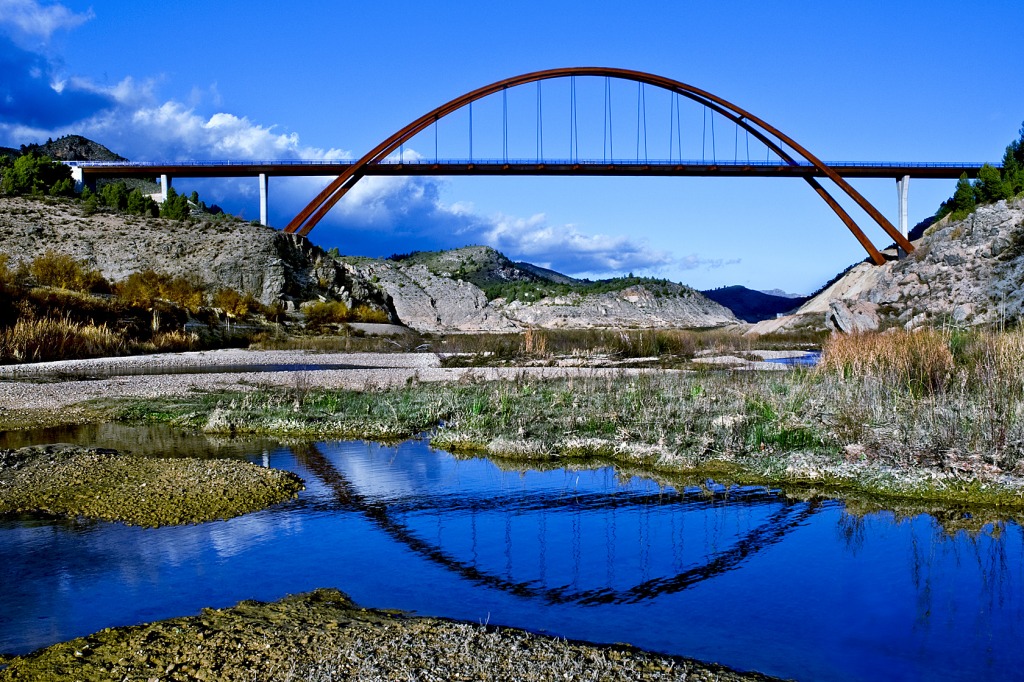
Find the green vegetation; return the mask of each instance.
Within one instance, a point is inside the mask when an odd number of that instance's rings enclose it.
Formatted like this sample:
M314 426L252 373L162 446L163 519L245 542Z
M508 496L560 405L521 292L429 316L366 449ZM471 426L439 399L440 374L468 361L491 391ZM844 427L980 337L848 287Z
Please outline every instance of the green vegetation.
M572 294L585 295L595 295L618 292L633 287L642 286L656 297L671 297L688 298L696 294L692 288L659 278L638 277L632 276L593 281L584 280L573 283L557 283L539 280L524 280L493 283L483 288L488 300L503 298L508 302L519 301L526 303L534 302L546 297L565 296Z
M1024 125L1021 126L1019 139L1012 142L1006 147L1000 169L985 163L979 171L977 178L972 184L965 173L959 178L953 196L942 203L934 217L939 220L949 214L953 220L961 220L974 211L977 205L983 205L1014 197L1024 193Z
M13 195L30 194L38 195L69 196L74 194L70 167L35 152L30 152L20 156L13 160L7 157L0 158L0 193Z
M718 372L597 373L547 380L520 375L509 381L430 385L414 383L400 389L356 391L323 390L298 385L292 390L267 390L134 402L119 409L120 418L165 423L209 432L274 434L298 437L357 437L394 440L433 428L432 443L453 451L526 461L601 460L672 474L712 475L726 481L813 486L835 494L860 493L907 500L1024 506L1023 490L1002 475L1024 473L1024 375L1018 360L1024 353L1024 333L903 332L834 338L826 344L821 368L782 373Z

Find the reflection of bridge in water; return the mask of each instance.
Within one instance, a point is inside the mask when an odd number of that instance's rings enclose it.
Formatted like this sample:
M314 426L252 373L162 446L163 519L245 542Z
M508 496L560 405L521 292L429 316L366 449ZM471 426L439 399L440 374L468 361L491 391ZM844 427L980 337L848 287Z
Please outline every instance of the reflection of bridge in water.
M466 493L456 497L415 490L409 495L384 499L362 493L315 443L292 449L299 463L316 476L330 491L336 503L366 517L389 536L419 556L475 584L552 604L575 603L585 605L635 603L682 591L740 567L749 558L781 541L820 509L818 503L792 503L765 490L733 489L728 502L701 494L645 494L585 492L555 495L542 491L498 495ZM752 505L767 511L757 524L737 532L737 539L724 549L703 554L699 563L685 564L677 554L684 543L676 524L683 525L681 511L706 509L724 504ZM632 516L648 514L653 509L667 509L673 526L660 558L649 526L639 525L635 561L616 556L623 531ZM531 542L520 532L512 532L512 519L530 513L538 516L530 537L536 544L527 551L539 563L530 579L516 578L514 546ZM581 585L581 564L602 565L597 551L603 546L604 584ZM481 549L499 546L505 567L488 566ZM422 526L431 521L437 522L437 540L428 540ZM628 572L637 567L640 580L616 581L616 577ZM562 534L557 519L571 514L571 526ZM557 561L555 548L569 551L572 561ZM591 527L597 515L605 521L584 532L583 517ZM652 564L660 564L663 575L650 576ZM558 576L559 567L573 574L570 580ZM769 504L782 506L767 513ZM441 540L443 529L451 539Z

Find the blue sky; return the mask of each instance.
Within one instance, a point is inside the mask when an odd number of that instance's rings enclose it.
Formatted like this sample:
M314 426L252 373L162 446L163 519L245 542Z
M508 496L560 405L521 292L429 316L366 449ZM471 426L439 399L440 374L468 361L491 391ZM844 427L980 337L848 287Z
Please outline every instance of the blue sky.
M710 91L762 117L826 161L997 161L1024 121L1024 12L1020 0L874 2L444 2L189 2L167 3L0 0L0 145L15 146L66 133L82 133L135 160L358 157L403 125L451 98L509 75L562 66L597 65L636 69L670 77ZM667 277L702 288L733 284L808 292L866 254L834 215L801 180L662 178L410 178L363 181L310 236L319 244L353 254L376 255L487 242L509 255L578 275L644 274ZM250 219L259 215L255 181L179 181L175 184ZM271 223L281 226L327 182L321 179L273 179L271 183ZM510 93L510 156L535 153L533 92ZM636 86L613 92L617 157L636 153ZM501 153L500 101L474 109L474 156ZM649 155L666 157L669 104L666 94L645 90ZM925 218L952 189L952 181L911 181L910 222ZM545 89L545 148L565 157L568 121L559 121L559 84ZM853 184L895 222L896 190L891 180L863 180ZM439 126L442 157L465 154L469 127L457 116ZM731 159L736 141L733 129L717 124L717 156ZM584 131L603 127L601 103L578 113ZM698 113L684 109L683 139L693 143L701 133ZM889 243L865 215L849 208L879 246ZM433 136L412 141L406 149L432 157ZM600 156L603 141L591 134L580 155Z

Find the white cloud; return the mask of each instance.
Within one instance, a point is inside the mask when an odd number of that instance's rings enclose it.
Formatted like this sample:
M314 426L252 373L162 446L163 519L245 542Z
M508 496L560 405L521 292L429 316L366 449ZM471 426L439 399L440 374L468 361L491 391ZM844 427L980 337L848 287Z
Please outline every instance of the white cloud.
M544 214L537 214L526 219L499 215L483 234L484 242L508 254L572 274L590 273L599 274L620 274L626 271L643 271L668 266L673 262L670 254L652 249L628 237L602 234L586 234L573 225L549 225Z
M13 30L15 37L40 38L47 41L55 31L72 29L95 17L91 9L85 13L76 13L61 4L43 5L36 0L0 0L0 26Z

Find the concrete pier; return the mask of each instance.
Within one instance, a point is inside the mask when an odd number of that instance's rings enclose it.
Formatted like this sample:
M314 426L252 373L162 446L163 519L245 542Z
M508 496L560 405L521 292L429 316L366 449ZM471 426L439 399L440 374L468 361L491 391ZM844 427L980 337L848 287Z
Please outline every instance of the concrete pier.
M268 177L266 173L260 173L258 177L259 181L260 209L260 223L266 227L268 224Z

